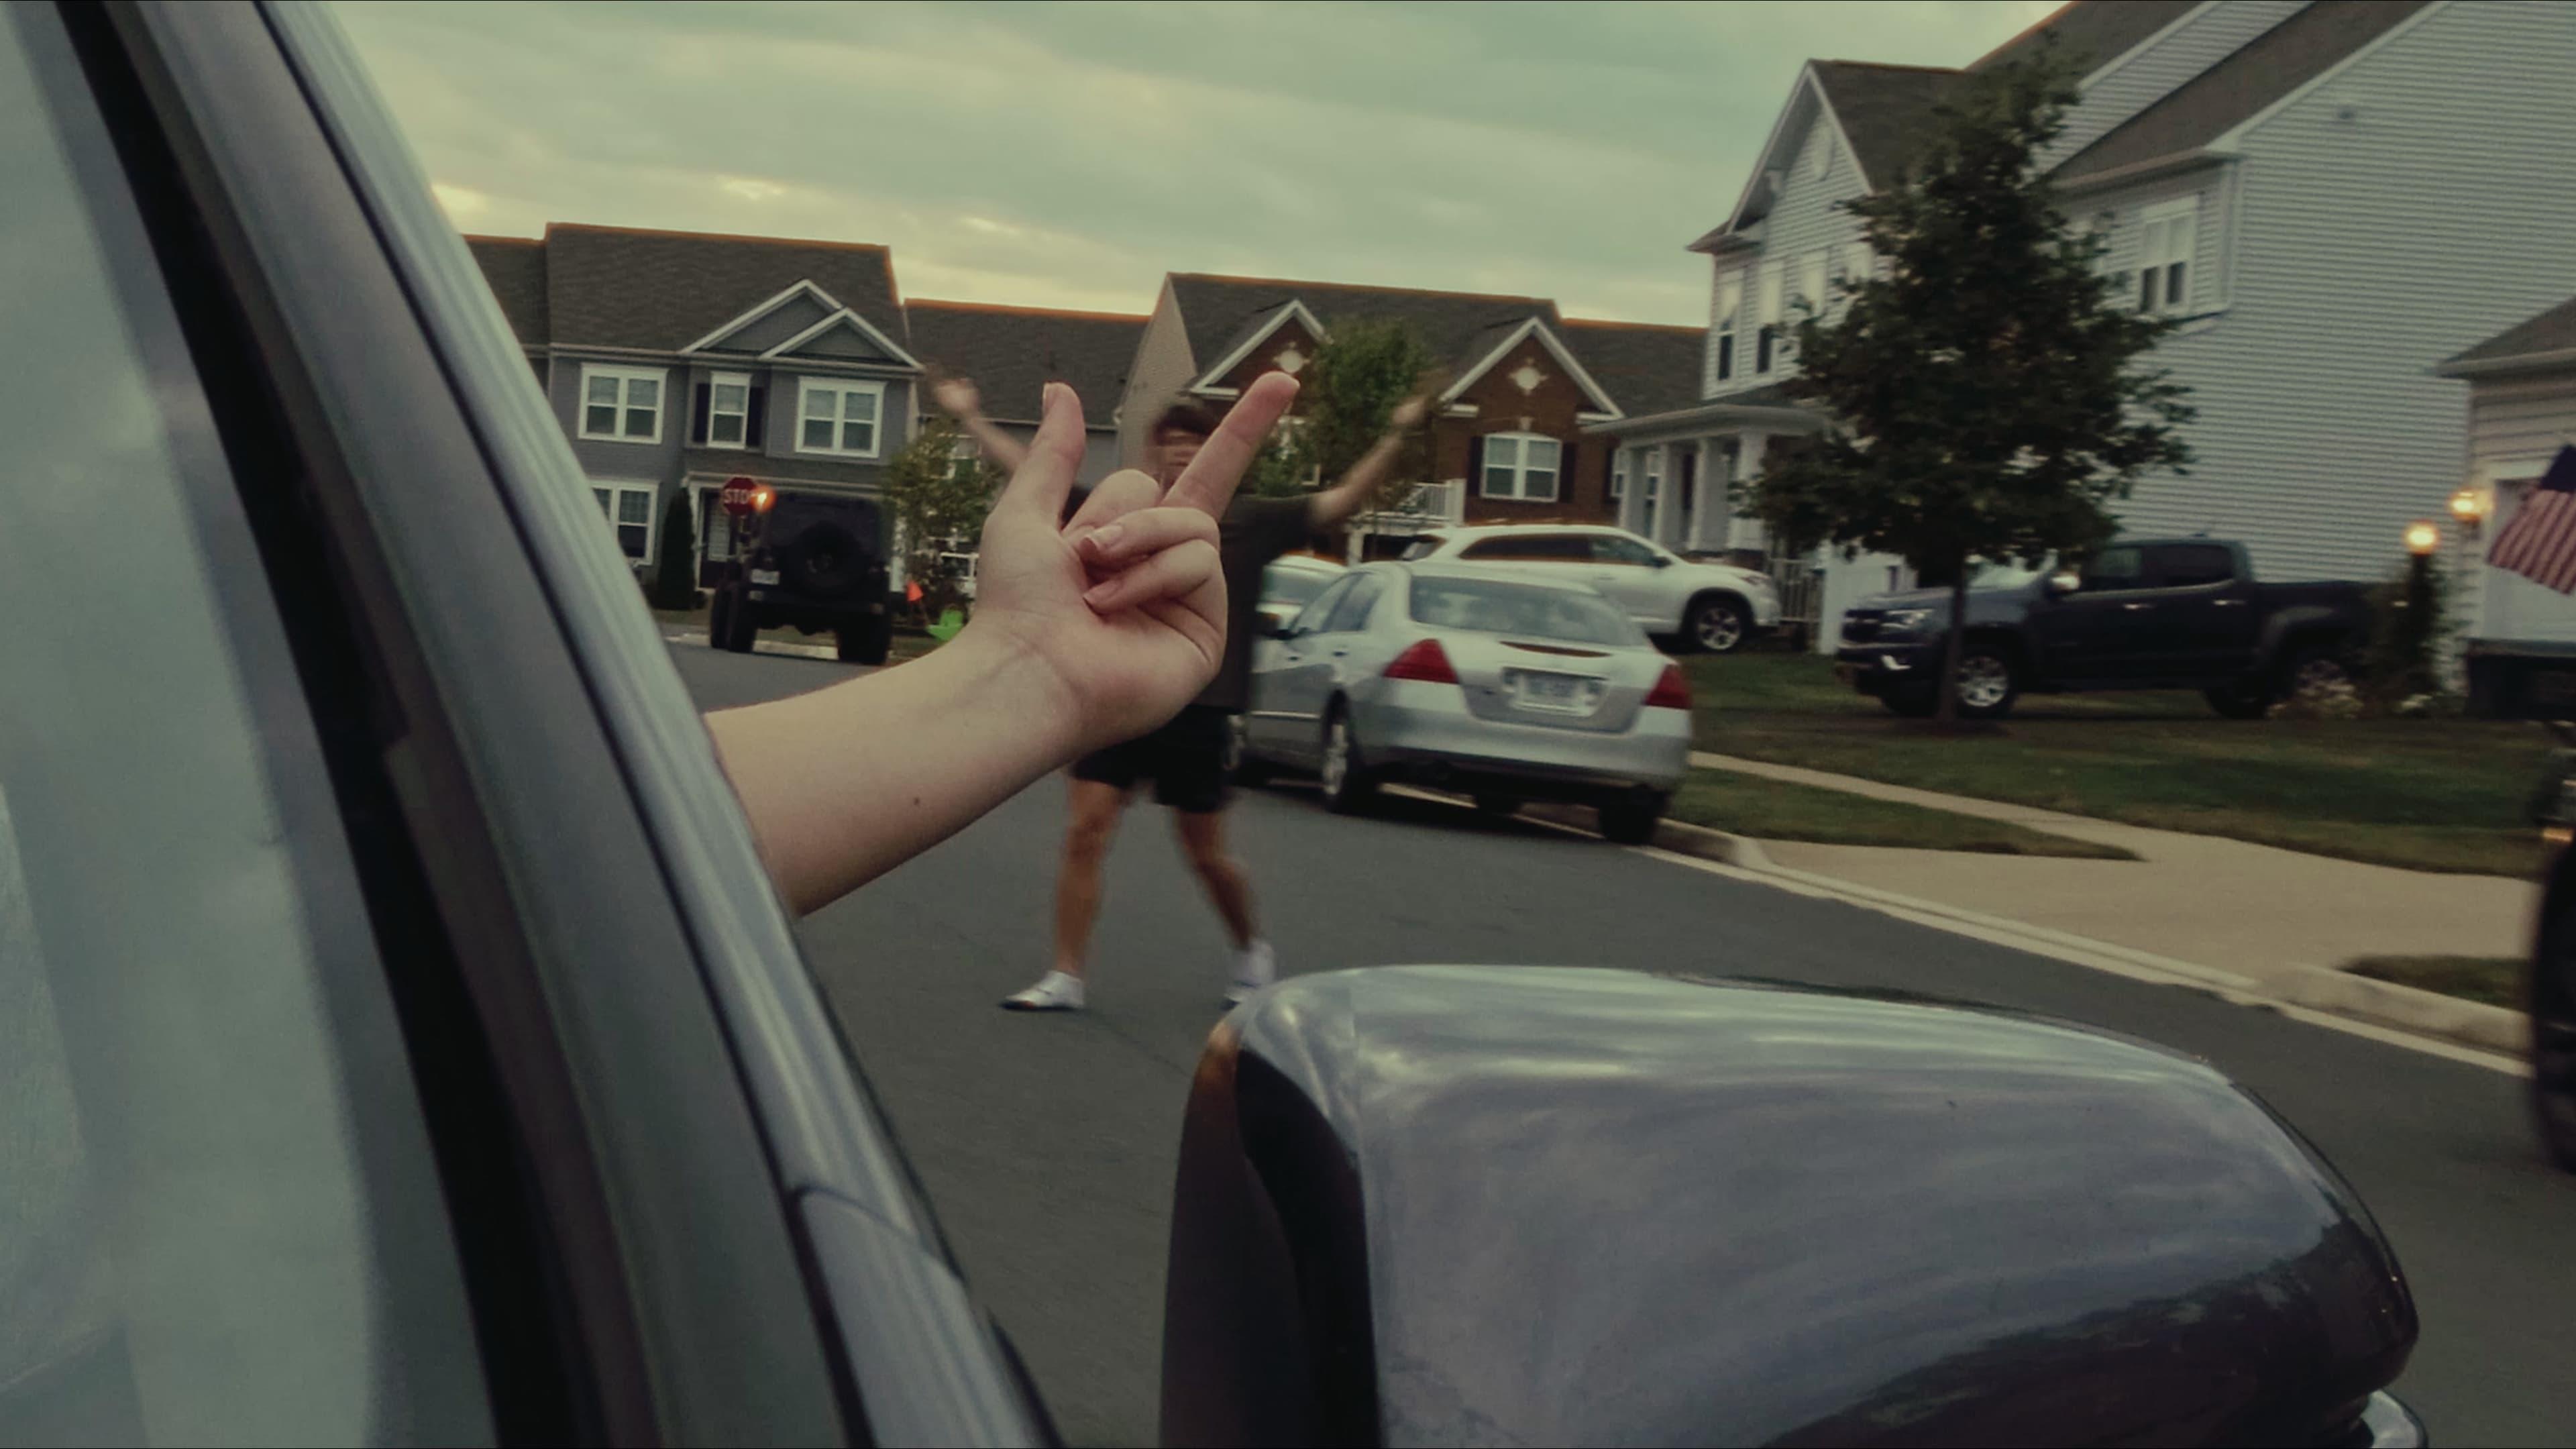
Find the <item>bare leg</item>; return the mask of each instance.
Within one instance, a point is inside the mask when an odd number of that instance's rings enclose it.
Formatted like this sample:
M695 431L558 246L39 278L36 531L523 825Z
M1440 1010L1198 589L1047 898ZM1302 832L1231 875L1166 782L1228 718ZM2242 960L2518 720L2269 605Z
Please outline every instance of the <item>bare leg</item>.
M1099 908L1102 868L1128 798L1128 791L1098 781L1074 780L1069 794L1070 818L1056 900L1054 969L1082 977L1087 946Z
M1174 818L1179 837L1191 864L1223 919L1234 946L1239 950L1249 947L1255 936L1254 914L1248 878L1240 865L1226 853L1223 836L1224 813L1175 811Z

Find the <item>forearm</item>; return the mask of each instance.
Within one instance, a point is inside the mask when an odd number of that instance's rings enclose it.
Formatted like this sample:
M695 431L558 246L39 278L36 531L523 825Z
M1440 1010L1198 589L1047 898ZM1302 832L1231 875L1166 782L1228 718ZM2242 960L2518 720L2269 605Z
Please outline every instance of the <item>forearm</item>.
M960 425L974 438L989 460L1007 472L1016 473L1028 457L1028 448L978 412L960 418Z
M1317 528L1326 528L1342 522L1364 507L1386 480L1402 444L1402 434L1391 430L1379 439L1331 488L1314 496L1311 515Z
M1047 664L972 629L922 659L820 691L707 716L719 758L750 819L756 842L782 893L799 914L820 908L953 833L1070 757L1076 744L1062 682Z

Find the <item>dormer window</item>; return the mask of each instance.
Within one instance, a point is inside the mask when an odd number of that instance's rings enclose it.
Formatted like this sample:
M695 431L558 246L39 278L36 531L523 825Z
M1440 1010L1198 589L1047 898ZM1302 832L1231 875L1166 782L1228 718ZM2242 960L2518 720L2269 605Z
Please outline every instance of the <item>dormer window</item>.
M2181 313L2189 308L2189 269L2195 247L2197 228L2197 197L2146 207L2141 213L2138 276L2138 310L2149 313Z

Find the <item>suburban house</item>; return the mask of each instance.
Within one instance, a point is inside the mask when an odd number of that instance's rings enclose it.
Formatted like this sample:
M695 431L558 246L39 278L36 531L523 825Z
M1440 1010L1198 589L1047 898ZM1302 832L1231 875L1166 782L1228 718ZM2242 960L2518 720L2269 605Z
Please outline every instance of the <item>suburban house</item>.
M1875 265L1842 202L1898 180L1935 107L1963 75L2056 47L2080 59L2082 99L2044 162L2074 223L2102 234L2120 297L2180 322L2154 359L2194 392L2190 474L2149 477L2118 510L2130 530L2242 538L2269 579L2380 578L2397 565L2406 522L2440 512L2457 483L2457 396L2424 362L2457 353L2576 289L2576 105L2558 104L2576 67L2576 7L2427 1L2079 0L1961 72L1818 60L1803 67L1730 214L1689 248L1711 257L1713 306L1695 403L1586 427L1632 474L1656 473L1656 490L1628 489L1622 519L1675 545L1763 550L1759 527L1729 515L1727 484L1758 475L1764 453L1822 425L1779 390L1796 366L1786 333L1801 303L1830 307L1835 279ZM1849 599L1902 581L1896 559L1771 558L1783 581L1818 581L1816 646L1829 650ZM2530 98L2502 110L2477 98Z
M1352 556L1440 524L1527 521L1606 521L1613 515L1613 474L1603 447L1585 442L1585 425L1621 419L1631 406L1595 368L1602 365L1645 406L1661 406L1701 347L1699 329L1582 322L1564 318L1550 299L1182 273L1167 274L1129 370L1119 412L1124 456L1140 457L1152 418L1176 396L1194 396L1222 409L1254 378L1273 369L1296 374L1345 320L1398 320L1413 327L1448 371L1428 429L1430 472L1395 510L1354 521Z
M1038 426L1043 388L1050 380L1068 383L1082 401L1088 427L1086 454L1077 482L1091 484L1121 466L1115 413L1146 321L1144 316L923 300L906 303L912 351L934 375L966 378L976 384L984 413L1003 431L1027 442ZM925 385L920 405L925 421L939 412Z
M2576 447L2576 298L2571 298L2449 358L2434 370L2439 376L2466 382L2466 454L2462 488L2451 511L2457 535L2452 548L2455 615L2466 623L2465 660L2471 706L2480 712L2576 719L2576 598L2485 562L2491 538L2517 516L2537 482L2565 450Z
M731 476L748 476L788 491L872 495L887 464L912 436L921 366L911 351L887 249L872 245L551 224L541 239L469 237L468 242L551 403L622 551L643 570L656 559L665 509L674 494L687 497L700 583L711 582L707 566L732 556L734 531L713 497Z

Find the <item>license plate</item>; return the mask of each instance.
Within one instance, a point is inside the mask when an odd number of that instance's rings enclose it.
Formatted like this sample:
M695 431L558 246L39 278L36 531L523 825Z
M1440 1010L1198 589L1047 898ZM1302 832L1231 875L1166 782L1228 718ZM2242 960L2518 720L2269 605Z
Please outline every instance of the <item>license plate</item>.
M1603 691L1602 681L1572 675L1530 671L1512 671L1510 678L1517 703L1524 708L1566 713L1589 713L1598 707Z
M750 580L753 584L774 586L780 582L780 573L775 570L752 569L749 573Z

